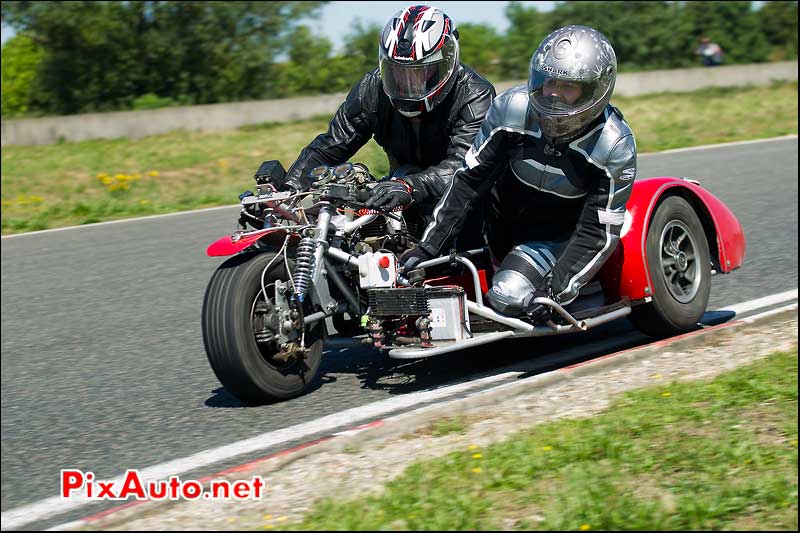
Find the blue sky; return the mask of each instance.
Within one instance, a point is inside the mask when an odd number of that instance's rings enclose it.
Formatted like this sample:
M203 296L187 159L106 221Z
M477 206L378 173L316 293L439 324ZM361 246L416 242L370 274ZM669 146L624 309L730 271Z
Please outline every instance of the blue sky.
M340 47L343 37L349 33L352 25L358 20L365 24L375 23L383 26L394 13L410 5L411 1L379 1L367 2L345 1L333 1L322 8L319 19L310 25L331 41L336 49ZM442 1L429 4L440 8L457 23L485 23L494 27L500 32L504 32L508 25L504 14L508 1L486 1L476 2ZM523 1L523 5L534 6L540 11L550 11L554 6L554 1ZM2 31L2 39L3 43L14 34L3 24Z
M414 3L424 4L424 1L415 2L407 1L376 1L370 2L348 1L333 1L323 7L318 21L312 26L331 41L336 49L341 45L343 36L351 32L351 26L360 20L365 24L377 23L382 27L394 13ZM492 26L502 33L508 28L508 22L505 16L505 11L508 1L484 1L476 2L454 1L431 1L428 5L438 7L453 19L457 26L461 23L484 23ZM555 1L522 1L523 5L533 7L540 11L548 11L554 8Z

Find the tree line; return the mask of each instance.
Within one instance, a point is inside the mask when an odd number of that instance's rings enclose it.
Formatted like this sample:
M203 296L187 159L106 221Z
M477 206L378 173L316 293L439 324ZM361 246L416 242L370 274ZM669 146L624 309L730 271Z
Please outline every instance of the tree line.
M343 49L334 52L330 39L312 29L324 1L125 1L68 1L61 2L3 1L2 20L17 32L2 48L2 113L4 117L54 115L265 99L346 91L366 72L376 67L380 25L357 23L343 39ZM583 24L597 28L609 38L618 54L620 71L677 68L699 64L694 52L701 36L707 36L724 48L726 64L762 62L797 58L798 23L797 1L767 1L757 7L750 1L636 1L590 2L559 2L546 13L513 1L504 10L510 26L503 34L486 24L458 23L462 61L494 81L527 78L529 60L538 43L553 29L569 24Z

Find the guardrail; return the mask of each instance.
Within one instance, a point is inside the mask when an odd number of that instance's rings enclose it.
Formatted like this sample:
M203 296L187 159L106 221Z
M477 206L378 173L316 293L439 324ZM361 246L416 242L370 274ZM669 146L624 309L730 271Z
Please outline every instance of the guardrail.
M100 138L135 138L178 130L208 130L231 129L245 125L267 122L281 122L304 119L323 114L332 115L345 98L346 92L323 95L283 99L164 108L155 110L97 113L2 121L2 146L50 144L61 141L77 141ZM798 61L654 71L621 74L617 78L615 95L628 96L659 92L685 92L712 86L766 85L779 80L797 80ZM526 80L500 82L494 85L499 93Z

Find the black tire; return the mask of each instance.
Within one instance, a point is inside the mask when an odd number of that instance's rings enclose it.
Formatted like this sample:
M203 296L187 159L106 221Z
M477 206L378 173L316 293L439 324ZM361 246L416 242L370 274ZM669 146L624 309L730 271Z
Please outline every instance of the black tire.
M202 317L203 337L208 360L215 374L226 390L242 401L255 404L284 400L303 394L318 371L323 349L324 320L306 327L305 344L308 349L305 357L286 363L273 359L279 348L276 342L256 343L251 313L257 298L261 298L261 276L264 269L275 256L271 251L254 254L240 254L229 259L220 266L211 278L205 294ZM288 278L283 260L276 260L264 278L265 286Z
M664 338L696 329L707 307L711 285L710 252L703 226L693 208L686 200L678 196L670 196L659 205L648 229L646 248L649 270L653 285L652 302L634 307L630 319L640 331L658 338Z

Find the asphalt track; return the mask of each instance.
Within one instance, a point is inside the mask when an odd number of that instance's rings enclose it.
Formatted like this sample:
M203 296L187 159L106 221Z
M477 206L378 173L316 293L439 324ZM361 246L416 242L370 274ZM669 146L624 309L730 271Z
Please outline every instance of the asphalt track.
M222 259L205 257L205 246L234 228L236 207L41 233L2 239L2 512L58 494L60 468L91 469L100 480L114 478L128 468L142 468L398 395L433 388L467 376L526 361L533 371L545 371L562 363L557 354L591 340L619 337L630 331L625 320L586 335L510 342L496 345L497 349L453 354L418 362L386 361L365 349L332 349L327 353L318 379L309 395L271 406L245 407L221 389L205 359L200 328L200 312L206 283ZM713 277L710 310L797 288L797 137L640 156L638 178L665 175L693 177L731 208L742 224L748 241L744 266L733 274ZM45 527L87 514L85 510L24 526ZM595 357L613 350L609 348L574 357ZM194 476L225 468L224 462ZM631 345L647 342L641 338L630 341ZM247 461L244 455L230 464Z

